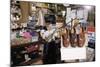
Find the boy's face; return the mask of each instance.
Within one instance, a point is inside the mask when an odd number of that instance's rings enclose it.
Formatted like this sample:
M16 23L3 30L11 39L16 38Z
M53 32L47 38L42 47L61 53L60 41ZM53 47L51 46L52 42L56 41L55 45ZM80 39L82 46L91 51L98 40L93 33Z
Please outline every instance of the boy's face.
M57 23L56 22L56 27L59 28L61 28L63 25L63 23L61 22Z
M46 23L46 26L49 31L51 28L51 24L50 23Z

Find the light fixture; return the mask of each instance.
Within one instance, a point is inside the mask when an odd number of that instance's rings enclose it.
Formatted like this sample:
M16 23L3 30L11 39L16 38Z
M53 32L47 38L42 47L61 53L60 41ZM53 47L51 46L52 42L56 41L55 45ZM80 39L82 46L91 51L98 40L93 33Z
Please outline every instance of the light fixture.
M66 11L62 11L63 18L65 15Z
M91 6L84 6L85 9L91 10Z
M70 6L68 5L70 4L64 4L66 3L62 4L66 7Z

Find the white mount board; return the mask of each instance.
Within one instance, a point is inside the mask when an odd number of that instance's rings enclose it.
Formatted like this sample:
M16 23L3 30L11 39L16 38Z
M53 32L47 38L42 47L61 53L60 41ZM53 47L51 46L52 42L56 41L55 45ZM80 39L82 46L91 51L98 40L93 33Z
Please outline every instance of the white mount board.
M61 60L69 60L82 59L86 59L86 47L81 47L83 48L71 48L73 49L69 48L61 48Z

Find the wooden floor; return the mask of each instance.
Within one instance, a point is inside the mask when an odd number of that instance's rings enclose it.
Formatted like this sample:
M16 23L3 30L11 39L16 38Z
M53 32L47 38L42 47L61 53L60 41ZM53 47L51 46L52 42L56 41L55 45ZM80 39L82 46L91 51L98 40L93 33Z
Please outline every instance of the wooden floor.
M39 65L43 64L42 59L38 60L37 61L32 63L31 65Z
M43 58L39 57L38 58L30 60L27 62L23 62L20 64L21 66L34 65L39 65L43 64L42 59Z

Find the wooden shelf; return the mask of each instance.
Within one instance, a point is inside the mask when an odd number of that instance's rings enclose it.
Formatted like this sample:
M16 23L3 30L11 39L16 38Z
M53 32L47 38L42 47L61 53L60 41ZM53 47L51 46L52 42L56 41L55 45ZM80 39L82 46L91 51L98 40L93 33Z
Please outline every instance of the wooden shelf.
M11 48L20 47L24 47L29 45L30 43L30 45L33 44L40 44L40 42L36 41L37 42L33 42L25 43L17 45L15 44L16 45L11 45Z
M18 30L22 30L23 28L26 29L28 28L26 27L21 28L11 29L13 31Z

